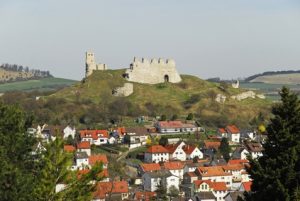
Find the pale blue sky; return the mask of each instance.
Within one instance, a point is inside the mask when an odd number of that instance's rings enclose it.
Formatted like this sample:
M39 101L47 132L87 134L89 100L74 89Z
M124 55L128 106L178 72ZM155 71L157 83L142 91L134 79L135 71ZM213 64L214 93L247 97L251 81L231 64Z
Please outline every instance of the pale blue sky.
M122 68L128 67L134 56L150 58L155 57L172 58L176 61L179 72L183 74L193 74L203 78L215 77L230 78L245 77L253 74L271 70L300 70L300 0L294 0L133 0L11 0L0 0L0 63L15 63L51 71L55 76L76 79L81 79L84 75L84 52L89 49L94 51L98 62L104 63L113 68Z

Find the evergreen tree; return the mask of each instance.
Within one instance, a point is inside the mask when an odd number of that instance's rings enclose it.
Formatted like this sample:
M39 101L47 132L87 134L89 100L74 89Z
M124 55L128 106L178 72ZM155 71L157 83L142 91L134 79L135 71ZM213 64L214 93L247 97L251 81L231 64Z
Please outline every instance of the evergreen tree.
M229 158L230 160L230 155L231 149L228 142L228 139L223 137L221 141L220 148L219 147L220 152L225 160L228 162Z
M299 198L300 172L300 106L299 101L296 94L292 93L285 87L280 91L281 101L282 102L272 107L273 118L271 118L270 123L267 127L268 138L265 144L263 144L264 151L263 152L263 156L256 160L250 159L250 167L248 171L253 181L250 193L245 193L245 200L283 201L298 200Z
M155 191L157 195L158 200L165 201L167 200L167 191L166 187L162 184L162 179L158 185L157 184L157 189Z

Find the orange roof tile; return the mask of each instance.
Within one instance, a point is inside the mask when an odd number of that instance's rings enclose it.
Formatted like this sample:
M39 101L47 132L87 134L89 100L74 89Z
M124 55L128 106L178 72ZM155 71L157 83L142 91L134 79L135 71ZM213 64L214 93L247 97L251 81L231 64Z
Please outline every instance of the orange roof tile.
M158 163L154 163L144 164L144 163L140 165L144 172L147 172L159 170L161 169L161 167Z
M183 148L184 152L187 154L191 154L197 147L193 145L185 145Z
M243 188L244 186L245 191L251 191L251 187L252 183L251 181L247 182L242 182Z
M70 145L64 145L64 151L67 152L74 152L76 150L74 146Z
M193 172L187 172L184 174L190 177L197 177L197 175Z
M84 175L88 173L89 173L90 169L85 169L77 171L77 178L80 179L82 175ZM109 175L108 171L107 169L103 169L98 175L99 177L103 177L107 178Z
M226 183L224 182L212 182L211 188L215 191L226 191L227 190Z
M240 164L235 164L231 165L227 165L221 167L226 171L229 171L240 170L244 169L244 165Z
M225 128L220 128L218 129L219 133L226 133L226 132Z
M80 137L83 138L93 138L93 140L97 140L100 137L105 138L109 138L109 135L107 130L80 130Z
M165 128L181 128L183 125L181 121L159 121L159 123L160 127Z
M232 159L228 161L229 166L230 165L239 164L244 164L249 163L249 161L245 159L244 160L240 159Z
M211 166L209 167L198 167L197 170L200 174L202 177L219 176L228 176L233 174L224 172L223 168L220 166Z
M88 141L83 141L77 144L77 149L90 149L91 147L90 142Z
M146 201L150 201L152 199L150 198L156 197L156 192L151 192L148 191L144 192L135 192L135 200L141 201L140 200Z
M184 165L182 162L175 161L173 162L164 162L163 165L165 169L170 170L174 170L183 169Z
M202 183L206 183L207 184L211 187L212 182L210 181L212 180L197 180L193 181L193 182L198 189L199 187Z
M108 164L108 160L106 155L102 154L97 154L99 155L93 155L89 156L89 164L92 165L96 164L96 162L102 162L104 164Z
M164 147L169 151L169 153L173 154L180 144L181 143L177 143L175 144L169 144Z
M169 151L167 149L160 145L154 145L150 146L146 152L151 153L169 153Z
M228 125L226 128L227 131L234 134L240 133L240 130L234 125Z
M219 141L212 141L204 140L204 146L209 149L219 149L221 142Z
M125 181L116 181L112 182L99 182L97 185L96 190L94 193L94 198L98 198L103 199L106 197L106 194L110 193L110 192L114 194L115 193L127 193L129 192L128 183Z

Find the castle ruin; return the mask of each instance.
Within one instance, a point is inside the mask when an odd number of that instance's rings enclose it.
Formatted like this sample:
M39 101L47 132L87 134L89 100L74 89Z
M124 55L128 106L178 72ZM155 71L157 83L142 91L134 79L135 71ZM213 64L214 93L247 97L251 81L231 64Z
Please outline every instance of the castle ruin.
M163 83L166 82L177 83L181 81L181 78L179 74L176 69L176 66L174 60L170 59L164 60L160 58L161 59L151 59L151 62L146 59L142 58L141 61L136 58L135 57L133 61L130 65L130 68L126 70L125 76L128 81L136 82L140 83L153 84Z
M95 57L94 53L90 52L86 52L86 61L85 59L86 67L86 77L90 76L93 72L95 70L106 70L107 68L106 64L96 64Z

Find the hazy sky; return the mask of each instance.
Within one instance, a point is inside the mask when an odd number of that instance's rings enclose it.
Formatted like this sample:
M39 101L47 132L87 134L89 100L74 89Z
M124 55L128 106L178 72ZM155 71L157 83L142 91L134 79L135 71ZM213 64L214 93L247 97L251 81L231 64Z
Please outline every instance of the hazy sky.
M128 67L134 56L151 58L153 57L172 58L176 61L179 72L183 74L193 74L203 78L215 77L230 78L245 77L253 74L271 70L300 70L300 0L294 0L105 0L0 0L0 63L13 63L26 65L30 67L48 70L58 77L81 79L84 75L84 54L86 50L94 51L98 62L105 63L112 68L121 68Z

